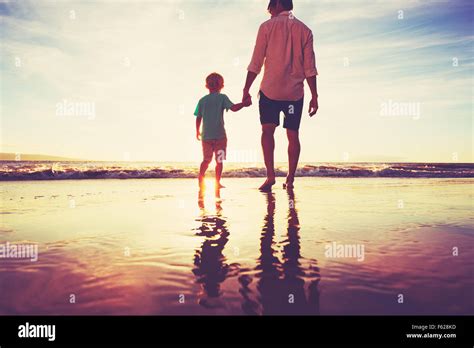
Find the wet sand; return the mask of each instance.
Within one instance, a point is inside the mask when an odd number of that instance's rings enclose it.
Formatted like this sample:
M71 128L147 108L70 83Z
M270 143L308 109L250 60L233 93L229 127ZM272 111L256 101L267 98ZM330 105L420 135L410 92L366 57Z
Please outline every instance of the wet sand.
M317 178L298 178L293 192L288 192L277 186L269 195L256 190L262 179L228 178L217 199L212 189L207 190L200 199L196 180L180 179L28 181L1 183L0 243L37 244L39 253L36 263L26 259L0 258L0 314L188 314L192 315L219 314L383 314L474 314L474 229L472 209L473 179ZM363 255L329 255L328 250L333 244L363 249Z

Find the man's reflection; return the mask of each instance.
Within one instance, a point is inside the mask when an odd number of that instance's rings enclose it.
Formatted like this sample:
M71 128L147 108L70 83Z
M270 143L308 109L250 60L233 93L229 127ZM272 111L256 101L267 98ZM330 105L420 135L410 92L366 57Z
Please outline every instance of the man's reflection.
M319 314L319 297L318 284L320 279L318 267L315 260L305 260L301 257L299 232L300 226L296 207L294 190L287 190L288 198L288 211L287 220L288 224L286 238L281 242L275 243L274 239L275 233L275 195L271 192L264 193L267 206L267 210L264 220L260 242L260 256L257 261L256 275L259 279L257 283L258 297L256 301L251 298L251 291L249 285L252 280L248 275L244 275L239 278L241 285L241 293L244 299L242 309L247 314L282 315L300 315ZM300 261L306 261L305 264L309 264L309 269L306 273ZM305 279L309 279L309 283L306 297ZM281 249L281 260L276 256Z

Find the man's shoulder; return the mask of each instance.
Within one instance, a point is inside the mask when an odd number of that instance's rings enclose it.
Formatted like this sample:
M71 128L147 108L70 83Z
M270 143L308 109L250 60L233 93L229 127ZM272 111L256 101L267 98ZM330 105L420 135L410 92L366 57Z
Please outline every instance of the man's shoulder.
M271 26L274 22L276 17L273 17L261 23L259 28L261 29L265 29L266 27Z
M300 26L306 31L311 32L311 29L302 21L295 17L289 20L294 20L296 24Z

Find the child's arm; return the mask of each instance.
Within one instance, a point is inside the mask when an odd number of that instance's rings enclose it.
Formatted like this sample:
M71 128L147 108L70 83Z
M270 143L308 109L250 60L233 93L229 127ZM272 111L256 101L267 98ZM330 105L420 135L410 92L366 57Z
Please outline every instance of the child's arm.
M201 134L200 129L202 118L203 117L196 117L196 138L199 142L201 139Z
M231 110L234 112L236 112L240 110L244 107L247 107L251 105L252 104L250 95L249 97L248 95L247 99L244 100L244 102L238 103L233 105L230 109Z
M238 104L234 104L230 109L231 110L234 112L236 112L240 110L244 107L244 104L242 103L236 103Z

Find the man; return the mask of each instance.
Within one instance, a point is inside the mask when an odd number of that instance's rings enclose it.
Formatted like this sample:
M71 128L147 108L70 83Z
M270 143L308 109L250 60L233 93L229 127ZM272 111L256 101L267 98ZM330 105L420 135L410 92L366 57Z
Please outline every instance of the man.
M313 36L310 29L290 12L293 8L292 0L270 0L268 10L272 17L260 26L252 58L248 70L245 86L243 92L243 101L250 97L249 91L256 77L260 72L263 65L265 66L264 73L260 88L259 110L262 129L261 141L267 174L267 180L258 188L263 191L269 191L275 183L274 158L274 132L279 123L280 112L284 112L284 119L283 126L286 130L289 143L288 148L288 154L289 168L284 188L293 188L293 184L300 153L299 130L303 106L304 88L305 78L312 94L308 112L310 116L315 115L318 108L318 99L316 79L317 72L313 47Z

